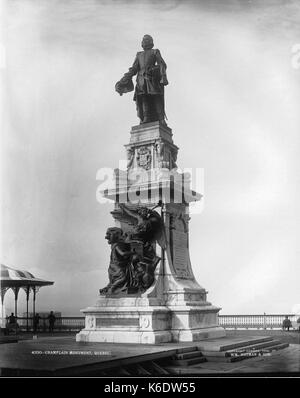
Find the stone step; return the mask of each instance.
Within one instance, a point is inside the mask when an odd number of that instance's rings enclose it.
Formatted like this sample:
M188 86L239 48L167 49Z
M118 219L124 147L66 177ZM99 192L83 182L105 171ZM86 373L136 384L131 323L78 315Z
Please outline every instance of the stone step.
M237 342L236 342L226 345L220 347L220 351L227 351L232 350L236 348L239 348L261 343L262 343L274 340L273 339L272 337L261 337L263 338L259 338L248 340Z
M216 356L223 357L228 357L233 356L235 352L241 352L244 350L249 351L254 350L267 349L272 346L276 346L282 343L278 340L274 339L270 339L270 340L265 341L250 345L247 345L224 351L204 350L201 351L204 356L209 357L213 356L214 357L218 357Z
M227 356L212 356L206 357L208 363L209 362L218 362L227 363L238 362L249 358L249 355L239 355L237 356L231 356L233 357Z
M265 353L270 353L273 351L275 351L283 349L288 347L289 345L289 343L281 343L280 341L276 340L274 340L272 345L269 345L265 347L261 348L256 348L254 351L253 349L254 353L256 349L258 351L262 351ZM247 351L244 356L242 352L241 355L242 358L243 356L243 359L251 358L251 355L247 355ZM234 358L233 356L231 357L231 356L228 358ZM238 353L241 351L235 351ZM236 357L238 358L241 356ZM249 351L250 353L252 352L250 351ZM233 355L233 353L230 354ZM248 348L247 346L246 348Z
M279 343L281 344L277 344L273 346L268 347L267 350L271 352L271 351L276 350L278 350L286 348L289 346L289 343Z
M197 351L198 349L198 347L196 346L189 346L185 347L182 347L176 350L176 354L186 353L191 352Z
M171 359L170 364L178 366L187 366L194 365L200 363L206 362L208 360L203 356L198 356L200 357L187 359L177 360L178 359L172 360Z
M208 357L206 358L213 357L220 357L222 358L231 356L229 355L231 354L226 351L209 351L203 350L205 351L201 351L203 356Z
M237 349L225 351L230 356L231 353L235 352L239 351L237 352L243 351L243 349L248 350L257 350L270 347L270 346L279 344L282 343L278 340L272 339L272 340L264 342L256 343L257 344L248 345L244 347L237 348Z
M202 351L202 354L206 357L208 362L236 362L254 357L255 355L251 356L251 351L257 351L261 350L266 352L270 352L274 350L284 349L290 345L287 343L281 343L277 340L274 340L263 343L255 344L251 346L240 347L239 349L228 351L222 351L218 352L212 351ZM243 354L243 349L247 351Z
M188 352L180 354L176 354L175 357L175 359L181 360L194 358L203 356L202 352L200 351L194 351L192 352Z
M261 343L273 340L273 338L271 337L259 337L259 338L237 341L229 343L223 345L221 344L219 345L217 341L212 344L206 344L202 347L199 349L202 351L227 351L246 346L249 346L257 343Z

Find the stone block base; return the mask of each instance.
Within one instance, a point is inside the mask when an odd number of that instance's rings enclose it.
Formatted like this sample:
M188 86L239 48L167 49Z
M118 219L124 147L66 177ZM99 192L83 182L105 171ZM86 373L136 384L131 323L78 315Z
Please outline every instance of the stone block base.
M127 343L150 344L155 344L171 342L172 340L172 334L168 331L151 331L147 332L143 331L121 330L104 330L98 329L100 330L83 330L76 335L76 341L81 342L98 342L121 343Z
M207 339L211 339L223 337L227 336L225 331L222 327L218 326L212 326L214 327L210 327L199 329L190 329L172 330L172 341L175 342L194 342L203 340Z
M174 306L170 307L159 305L150 306L148 301L144 303L142 299L128 299L100 299L95 306L83 310L86 316L85 321L85 327L81 332L76 335L76 341L91 342L129 343L150 344L154 344L172 342L193 342L211 338L225 337L225 330L219 326L217 316L219 308L213 306L209 303L197 306Z
M95 307L90 307L82 311L86 314L85 327L76 337L76 341L95 342L131 343L154 344L165 342L169 342L173 339L170 331L171 319L171 315L169 309L163 306L149 305L149 301L143 302L143 299L128 298L114 299L104 299L99 299Z
M171 314L171 324L172 340L180 342L189 341L198 341L210 338L216 338L223 337L227 334L224 329L218 325L218 313L220 309L207 302L201 305L189 306L170 306Z

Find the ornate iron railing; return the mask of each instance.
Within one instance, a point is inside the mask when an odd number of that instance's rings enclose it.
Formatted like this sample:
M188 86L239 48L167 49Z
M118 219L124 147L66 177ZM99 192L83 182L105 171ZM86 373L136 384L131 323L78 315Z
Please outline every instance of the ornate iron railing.
M287 315L294 326L300 327L300 323L297 324L298 315L292 314L255 314L251 315L239 314L237 315L219 315L219 325L227 329L282 329L283 321ZM85 317L57 317L55 321L53 331L56 332L77 332L84 328L85 324ZM20 331L33 331L33 318L18 317L17 321ZM45 317L40 319L36 332L49 332L49 320ZM5 327L7 320L2 319L2 327Z
M246 315L219 315L219 325L227 329L282 329L283 321L287 315L293 325L295 325L299 316L294 314L262 314Z
M53 330L55 332L74 332L79 331L84 328L85 324L85 317L57 317L55 320ZM33 318L31 317L28 318L24 317L17 317L18 330L23 331L33 331ZM41 317L37 326L36 329L37 332L47 332L50 330L49 326L49 320L45 317ZM2 319L2 325L6 325L7 321L6 319L4 323Z

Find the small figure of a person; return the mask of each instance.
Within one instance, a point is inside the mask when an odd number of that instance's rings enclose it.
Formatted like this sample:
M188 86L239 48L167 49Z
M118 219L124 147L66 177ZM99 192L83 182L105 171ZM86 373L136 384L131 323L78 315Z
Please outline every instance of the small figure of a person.
M54 311L51 311L48 317L49 325L49 332L52 333L53 333L54 329L54 326L56 318L53 312Z
M38 313L36 313L33 318L33 332L36 332L38 330L39 322L41 318Z
M16 324L16 316L15 318L13 311L10 316L8 318L8 323L11 325Z
M283 321L282 327L284 331L285 330L287 329L288 332L289 330L289 329L292 325L292 324L289 318L288 317L287 315Z
M14 314L13 311L10 316L8 318L7 326L8 334L10 331L14 331L17 334L19 326L17 322L17 318Z

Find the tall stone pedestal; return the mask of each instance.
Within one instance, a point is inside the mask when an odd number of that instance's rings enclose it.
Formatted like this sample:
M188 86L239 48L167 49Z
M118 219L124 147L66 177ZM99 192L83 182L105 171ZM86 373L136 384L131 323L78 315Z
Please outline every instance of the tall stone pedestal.
M133 343L152 344L172 341L172 336L170 330L170 311L166 306L158 305L149 302L148 298L124 297L122 298L101 298L97 301L96 306L85 309L86 319L86 327L77 336L78 341L108 342L123 343Z
M127 232L133 227L120 210L120 203L126 203L129 207L144 206L152 209L160 200L163 205L161 211L165 234L165 244L163 248L156 244L156 253L161 259L155 271L155 281L144 293L100 296L95 305L82 310L86 317L85 327L76 337L77 341L137 343L149 343L194 341L225 336L225 330L218 325L218 313L220 309L207 302L207 291L196 282L192 269L189 253L189 203L196 200L201 200L201 195L191 190L188 176L178 173L176 164L178 148L174 145L170 128L157 122L132 127L130 143L126 146L128 161L128 170L116 172L116 184L114 189L102 193L108 198L115 201L115 209L112 213L116 226Z

